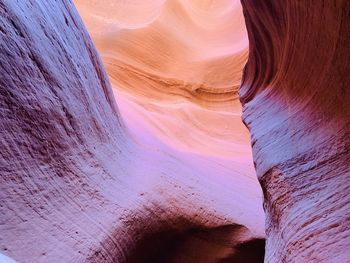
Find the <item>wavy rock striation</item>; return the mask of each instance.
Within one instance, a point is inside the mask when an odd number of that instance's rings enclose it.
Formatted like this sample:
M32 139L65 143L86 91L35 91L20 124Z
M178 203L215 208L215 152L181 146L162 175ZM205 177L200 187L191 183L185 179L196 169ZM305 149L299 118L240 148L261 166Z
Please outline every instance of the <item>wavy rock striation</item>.
M255 165L264 192L267 230L266 262L350 262L350 169L349 163L350 155L350 94L348 88L350 84L350 32L350 1L264 1L242 0L250 44L250 52L240 92L241 100L244 106L244 120L251 133Z
M248 131L241 122L241 106L238 99L238 88L240 84L242 72L248 53L248 42L241 5L239 0L220 0L216 1L206 0L164 0L102 1L92 1L74 0L100 54L111 80L118 104L126 121L132 120L137 116L163 141L175 148L202 154L230 157L247 160L247 165L252 165Z
M261 193L250 166L241 161L175 150L159 141L153 134L142 129L137 118L126 127L116 106L108 78L97 53L71 1L62 0L52 1L40 0L36 1L2 0L0 4L0 175L0 251L20 263L43 262L216 262L262 261L264 238L262 209L260 205Z

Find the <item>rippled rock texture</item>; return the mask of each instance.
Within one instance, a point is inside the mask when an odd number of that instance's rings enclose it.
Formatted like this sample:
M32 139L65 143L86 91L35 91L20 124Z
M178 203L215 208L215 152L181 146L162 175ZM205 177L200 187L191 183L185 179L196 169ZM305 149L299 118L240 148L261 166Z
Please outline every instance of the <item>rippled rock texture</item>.
M254 158L258 176L264 192L264 207L267 215L266 226L267 241L265 262L350 262L350 256L350 119L350 73L350 1L264 1L242 0L250 44L250 52L241 89L241 99L244 106L244 119L251 132Z
M0 0L0 175L0 251L20 263L45 262L237 262L258 262L262 260L264 242L263 213L261 205L261 193L248 157L249 151L243 147L243 158L233 151L227 156L221 150L212 155L209 151L185 151L185 147L173 148L159 140L156 134L142 128L141 117L130 110L125 112L123 121L115 102L111 87L101 61L72 2L64 0L45 1ZM126 67L125 75L133 72L134 68ZM229 88L238 84L238 79ZM194 98L186 101L202 100Z
M248 57L248 41L240 0L142 0L120 1L102 0L74 0L75 3L100 54L112 83L118 105L126 122L135 119L138 115L138 122L143 123L158 137L167 144L179 150L238 159L252 167L251 150L248 131L241 122L241 105L238 99L238 88L241 81L242 71Z

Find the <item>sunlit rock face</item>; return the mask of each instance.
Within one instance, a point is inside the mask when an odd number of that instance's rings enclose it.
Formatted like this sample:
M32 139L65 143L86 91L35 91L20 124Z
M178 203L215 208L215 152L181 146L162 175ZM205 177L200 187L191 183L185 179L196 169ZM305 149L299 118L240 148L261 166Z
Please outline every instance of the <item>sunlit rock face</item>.
M242 0L250 43L250 53L241 90L241 98L244 105L244 119L251 132L254 157L258 175L264 192L265 201L264 206L267 214L266 231L267 237L266 262L350 262L350 165L350 92L350 41L350 1L264 1Z
M129 1L113 0L94 1L75 0L78 9L97 47L112 82L116 97L125 120L132 122L135 116L139 116L139 122L145 123L155 134L168 144L178 149L209 155L234 157L251 165L251 156L248 133L241 120L241 109L237 93L248 51L248 42L241 5L239 1L225 0L214 1L202 0L137 0Z
M109 6L101 10L95 5L91 10L108 15L94 14L104 27L105 20L112 25L95 30L114 40L104 44L113 48L115 41L120 41L119 51L110 51L109 57L102 54L111 76L120 96L120 112L117 108L109 81L98 54L72 2L64 0L52 1L41 0L35 1L6 0L0 2L0 117L0 252L20 263L46 262L260 262L263 256L264 234L261 193L250 162L249 149L242 139L227 141L217 118L224 120L230 134L237 133L246 139L246 133L238 123L239 109L235 91L239 82L238 74L244 62L246 39L236 40L227 29L233 23L229 17L239 13L238 25L243 25L237 2L220 1L212 7L216 15L208 13L209 20L204 19L210 4L201 1L185 2L128 2L118 14L120 21L114 25L114 17L108 17ZM226 20L228 27L222 28L212 39L213 50L203 44L201 51L194 40L180 41L182 30L194 31L205 30L199 35L208 37L219 28L221 18ZM181 133L184 138L191 135L192 129L199 142L190 143L170 143L183 140L176 136L162 136L162 129L171 130L184 124L188 125ZM162 38L145 31L146 38L132 38L133 30L145 28L152 23L161 23L154 30L161 33ZM171 53L158 59L163 63L154 66L152 60L158 54ZM194 126L201 126L191 121L197 120L205 129L202 136ZM210 148L215 142L205 143L204 137L209 141L216 138L221 146ZM151 42L147 35L161 46L147 49ZM142 49L131 43L137 40L146 42ZM173 91L160 89L164 80ZM120 31L129 36L114 36L113 31ZM158 18L168 13L168 23ZM200 91L190 93L192 87L193 82ZM240 36L244 31L236 29L232 32ZM135 81L134 85L120 85L128 81ZM171 38L182 45L171 45ZM226 73L237 77L229 80ZM224 65L220 72L216 64ZM135 57L128 54L134 49ZM120 72L113 76L113 69ZM179 59L170 60L169 55ZM160 123L158 127L149 122Z

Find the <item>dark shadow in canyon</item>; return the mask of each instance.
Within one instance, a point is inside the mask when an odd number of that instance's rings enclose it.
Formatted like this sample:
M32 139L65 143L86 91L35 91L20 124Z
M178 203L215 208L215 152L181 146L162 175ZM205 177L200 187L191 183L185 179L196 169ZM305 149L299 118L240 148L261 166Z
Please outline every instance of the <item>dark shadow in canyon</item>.
M264 261L265 239L252 239L240 241L249 230L242 226L238 225L226 225L213 228L193 227L186 230L166 229L150 234L138 241L134 249L130 254L127 260L128 263L193 263L210 263L214 262L227 263L241 263L243 262L256 263Z

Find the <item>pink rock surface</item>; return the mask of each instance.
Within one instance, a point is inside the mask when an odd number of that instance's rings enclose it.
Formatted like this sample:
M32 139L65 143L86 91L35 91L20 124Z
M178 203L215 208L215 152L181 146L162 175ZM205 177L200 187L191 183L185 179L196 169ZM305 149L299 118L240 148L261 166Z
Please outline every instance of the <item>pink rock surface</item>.
M264 205L267 216L266 225L267 244L265 262L350 262L350 168L349 164L350 154L350 108L349 104L350 66L350 1L264 1L242 0L250 43L249 59L246 68L240 93L244 108L244 119L251 132L254 158L258 176L264 192L265 201Z
M219 148L211 155L209 146L204 147L207 151L197 148L190 150L182 145L177 148L169 143L175 136L159 141L160 133L142 116L146 104L138 103L149 97L131 93L138 101L129 100L127 90L120 100L124 122L116 105L106 72L76 10L70 1L15 1L5 0L0 3L0 118L0 251L20 263L31 262L192 262L257 261L261 260L264 232L260 190L248 157L249 149L242 155ZM203 99L194 95L194 99L181 99L192 116L198 115L215 123L216 103L197 103ZM122 17L122 25L146 25L154 18L150 17ZM142 9L131 5L125 9L134 7L136 14L143 14ZM165 3L155 1L152 11ZM171 95L163 103L175 102ZM224 8L231 2L221 1ZM165 111L164 116L177 113ZM182 119L174 116L174 122ZM227 114L227 109L220 108Z
M152 0L116 1L93 1L75 0L78 9L97 47L111 80L119 107L126 122L134 122L135 116L139 116L152 132L165 143L177 149L207 155L224 156L243 161L252 167L251 150L248 131L241 121L241 106L238 100L238 88L240 84L243 66L246 62L248 50L248 42L241 5L239 1L226 0L214 1L177 0L157 1Z

